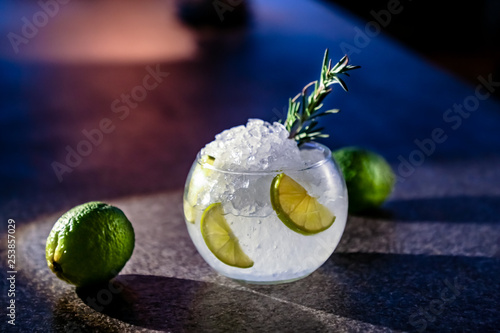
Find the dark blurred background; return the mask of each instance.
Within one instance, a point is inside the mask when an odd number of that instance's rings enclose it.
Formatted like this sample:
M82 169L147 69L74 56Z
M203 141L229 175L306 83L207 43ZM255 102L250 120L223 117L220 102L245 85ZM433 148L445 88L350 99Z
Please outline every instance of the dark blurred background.
M400 3L401 12L393 16L384 29L385 32L407 46L424 55L433 62L446 69L470 81L475 81L479 74L495 73L496 78L500 73L500 1L494 0L442 1L432 1L428 0L418 1L405 0L400 1L380 0L367 1L351 0L331 0L331 2L340 5L360 17L367 22L376 20L376 16L384 18L380 11L387 10L390 3Z
M426 57L431 61L451 72L456 74L469 81L475 82L479 74L486 73L494 73L497 78L500 70L500 0L438 1L425 0L421 1L403 0L325 0L323 2L342 7L362 19L365 23L376 22L383 32ZM230 29L247 24L251 19L249 12L249 6L244 4L251 2L242 0L224 1L219 2L230 5L236 1L237 5L222 23L214 9L212 1L194 0L185 0L181 12L186 22L198 28L214 27ZM360 26L363 33L366 26ZM221 11L225 10L222 4Z

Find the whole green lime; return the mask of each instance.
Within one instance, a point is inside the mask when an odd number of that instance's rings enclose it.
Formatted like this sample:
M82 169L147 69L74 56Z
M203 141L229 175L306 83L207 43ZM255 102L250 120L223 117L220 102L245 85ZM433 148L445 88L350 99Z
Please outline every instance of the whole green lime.
M47 239L46 246L46 258L49 268L62 280L80 287L106 282L116 276L130 258L134 249L135 239L134 231L130 222L121 210L105 203L99 202L90 202L75 207L61 216L55 224Z
M332 154L342 171L347 186L349 201L349 212L355 213L378 207L383 203L392 191L395 183L395 176L393 170L384 158L380 155L371 151L357 147L346 147L335 151Z

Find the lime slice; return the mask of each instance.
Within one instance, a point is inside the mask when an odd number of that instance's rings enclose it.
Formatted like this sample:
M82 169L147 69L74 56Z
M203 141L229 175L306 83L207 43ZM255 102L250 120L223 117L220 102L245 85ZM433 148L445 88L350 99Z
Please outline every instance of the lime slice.
M201 232L206 244L210 250L219 260L228 265L241 268L249 268L253 266L254 262L244 253L239 244L238 240L234 235L231 229L223 215L224 213L221 203L215 203L206 208L201 219Z
M310 196L302 186L286 174L283 173L276 176L273 180L271 187L271 201L273 208L282 222L289 228L294 231L306 235L310 235L318 233L327 229L334 223L335 217L327 208L318 202L316 198Z
M198 197L200 193L204 188L206 184L206 178L210 175L211 171L209 168L204 167L204 164L213 165L215 158L207 155L202 157L201 164L197 164L192 174L189 185L186 190L187 192L183 200L183 204L184 214L187 221L194 224L196 217L196 213L195 206L197 205Z
M196 215L195 205L191 205L188 201L189 200L184 199L183 202L183 207L185 219L189 222L194 224L195 223Z

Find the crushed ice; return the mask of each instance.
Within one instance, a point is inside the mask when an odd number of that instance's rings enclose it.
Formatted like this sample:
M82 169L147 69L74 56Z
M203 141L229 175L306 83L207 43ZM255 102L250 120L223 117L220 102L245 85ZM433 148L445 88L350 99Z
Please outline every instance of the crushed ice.
M224 131L216 135L215 140L208 144L202 151L202 155L209 155L215 157L214 167L218 169L232 171L254 171L277 170L289 168L299 168L305 166L296 143L293 139L289 139L289 134L284 125L276 122L272 124L259 119L249 119L246 126L241 125Z
M324 157L321 153L314 155L300 151L295 140L289 138L289 134L284 125L276 122L272 124L259 119L249 119L246 126L241 125L224 131L216 135L215 140L208 144L202 149L201 154L215 157L213 168L231 172L216 172L211 175L210 185L200 194L198 203L204 205L210 202L223 202L226 213L243 216L267 216L273 212L270 202L270 187L272 180L277 173L259 174L259 171L299 170L311 164L312 160ZM247 172L239 174L233 172Z

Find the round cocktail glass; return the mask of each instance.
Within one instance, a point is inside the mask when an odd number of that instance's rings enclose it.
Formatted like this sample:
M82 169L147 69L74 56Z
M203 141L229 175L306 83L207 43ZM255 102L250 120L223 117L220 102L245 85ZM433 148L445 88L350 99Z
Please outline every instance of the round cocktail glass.
M184 194L184 214L189 234L199 253L210 266L219 273L230 278L248 283L269 284L289 282L306 277L322 265L331 255L341 239L347 218L348 199L346 186L340 170L327 147L317 143L301 144L301 155L310 160L306 167L290 168L271 171L237 171L223 170L213 167L213 158L198 153L187 178ZM334 222L325 230L312 234L297 232L282 221L273 207L271 190L275 177L283 173L301 186L334 216ZM208 211L215 207L223 218L225 227L214 231L225 233L235 242L245 258L252 262L251 267L239 267L215 251L206 225L202 225L202 220L208 219Z

